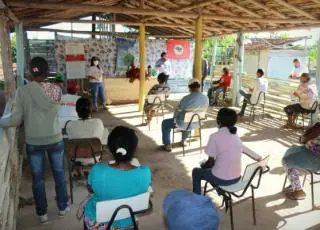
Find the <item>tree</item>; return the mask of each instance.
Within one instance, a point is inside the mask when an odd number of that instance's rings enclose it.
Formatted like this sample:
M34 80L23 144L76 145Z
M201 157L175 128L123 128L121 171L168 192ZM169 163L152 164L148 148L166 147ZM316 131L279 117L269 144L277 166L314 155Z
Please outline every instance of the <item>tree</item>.
M16 63L16 34L13 34L11 37L11 45L12 59L13 63Z

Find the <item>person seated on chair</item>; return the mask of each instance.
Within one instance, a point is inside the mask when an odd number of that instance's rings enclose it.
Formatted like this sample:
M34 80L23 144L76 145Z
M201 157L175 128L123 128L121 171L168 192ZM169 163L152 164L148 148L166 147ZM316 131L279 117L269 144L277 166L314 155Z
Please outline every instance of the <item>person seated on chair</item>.
M172 151L172 147L170 137L171 129L177 128L187 128L188 123L187 125L184 121L184 117L186 112L191 111L198 111L200 112L207 111L209 103L208 97L202 94L200 91L201 84L199 80L191 79L188 85L190 94L182 98L174 114L174 117L170 119L165 119L162 123L162 140L164 145L162 147L163 150L170 152ZM188 137L190 135L190 131L186 131L182 133L182 145ZM192 124L191 129L199 128L197 124Z
M239 93L244 97L242 108L239 114L237 115L241 117L244 116L245 111L248 102L252 104L254 104L258 103L259 96L261 92L264 93L266 93L268 89L268 83L267 79L264 78L264 73L263 69L258 69L256 75L257 77L252 86L250 87L249 88L250 93L247 93L241 89Z
M241 177L241 158L244 147L237 133L237 129L235 125L237 121L237 115L234 110L227 108L223 108L219 110L217 117L217 123L219 130L210 136L208 143L205 149L206 154L209 155L209 159L201 165L201 168L194 168L192 173L193 185L193 192L197 194L201 195L201 181L203 180L215 185L227 186L238 182Z
M220 216L219 212L209 197L203 196L198 195L189 191L183 190L176 190L168 194L164 200L163 205L163 210L165 222L168 230L218 230L220 222Z
M84 209L84 218L87 228L91 230L96 229L106 229L107 223L96 223L96 206L97 202L102 201L112 200L126 198L138 195L147 192L151 182L151 171L148 167L144 166L135 167L130 163L134 156L138 145L138 138L136 132L132 129L118 125L110 134L108 140L108 147L116 162L112 164L100 163L95 165L89 174L88 179L88 184L89 190L92 194L91 198L86 202ZM115 221L111 229L125 228L132 229L133 224L130 218Z
M289 199L296 200L300 200L306 198L306 194L303 190L299 178L301 171L305 170L309 170L313 172L317 172L320 171L320 124L318 121L314 126L307 130L301 138L300 137L301 146L295 146L288 149L285 155L282 160L282 164L285 168L286 174L289 180L290 184L284 191Z
M159 84L154 85L150 90L148 93L148 95L152 95L165 94L165 97L168 98L169 96L170 90L169 86L165 83L167 78L167 77L164 73L160 73L158 76L158 82ZM157 108L158 110L159 106L160 105L155 105L150 102L147 100L145 100L144 110L147 117L147 121L146 119L147 124L150 123L155 114Z
M231 83L232 75L231 77L230 71L227 67L223 68L223 74L221 78L217 81L213 81L212 84L213 85L208 91L208 96L210 104L210 106L217 105L217 102L219 93L224 92L226 91L229 86L230 88Z
M314 88L310 83L311 78L310 77L308 73L303 73L300 78L300 83L296 91L292 92L294 96L299 98L299 103L294 104L286 106L284 110L288 118L287 123L284 127L285 128L294 128L295 126L295 122L298 115L300 113L308 112L312 107L314 103L317 99L318 93L315 86Z
M91 102L88 98L82 97L77 100L76 105L76 111L78 115L79 119L77 120L71 120L66 122L65 128L68 139L77 139L98 138L103 146L107 145L107 140L109 133L107 128L104 128L103 122L98 118L91 118L91 113L92 109L91 106ZM77 174L75 175L75 179L81 179L85 178L85 172L81 169L83 165L87 165L94 164L94 159L91 157L85 158L80 156L91 156L92 153L88 149L84 148L78 148L76 155L81 157L75 159L79 167L76 167ZM72 148L68 148L68 155L71 156L74 154L72 151L76 151ZM93 146L93 149L101 148L101 146ZM101 159L95 159L98 161Z

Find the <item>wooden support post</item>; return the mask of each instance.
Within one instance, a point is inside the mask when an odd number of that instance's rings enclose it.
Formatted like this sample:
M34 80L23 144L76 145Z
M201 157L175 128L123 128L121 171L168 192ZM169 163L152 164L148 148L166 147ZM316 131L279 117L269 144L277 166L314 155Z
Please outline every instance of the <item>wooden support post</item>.
M244 58L244 38L243 33L238 33L236 43L236 49L234 63L233 82L233 92L232 105L234 106L238 106L239 104L239 91L241 87L241 80L243 72Z
M317 45L317 61L316 76L316 83L318 91L318 95L320 95L320 35L319 38Z
M139 98L139 109L140 113L142 111L144 106L145 92L145 25L140 25L139 47L139 54L140 54L139 58L140 64L140 79Z
M13 73L12 62L11 45L9 25L9 19L6 15L5 10L1 10L3 11L0 11L0 40L1 56L3 71L4 78L5 84L5 88L6 100L8 99L10 94L15 91L16 87L16 80Z
M194 62L195 70L195 74L194 78L195 78L201 81L202 76L201 75L202 63L201 59L202 51L202 32L203 18L204 17L200 16L196 19L196 23L195 44L195 57Z
M20 86L24 85L25 71L25 64L24 39L24 33L23 26L22 22L15 24L16 40L16 69L17 67L16 74L17 78L16 76L17 85Z
M214 73L216 65L216 58L218 45L218 41L216 37L214 41L214 42L212 57L211 64L211 68L209 69L211 69L210 73L211 77L215 74Z
M96 25L94 22L92 25L92 39L95 39L96 37L95 33L96 31ZM92 21L96 21L96 16L94 13L92 16Z

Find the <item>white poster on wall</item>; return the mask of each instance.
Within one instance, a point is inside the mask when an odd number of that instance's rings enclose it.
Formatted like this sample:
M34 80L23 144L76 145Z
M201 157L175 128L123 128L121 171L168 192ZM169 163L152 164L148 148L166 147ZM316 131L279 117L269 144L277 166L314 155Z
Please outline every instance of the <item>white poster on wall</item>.
M66 72L67 78L68 80L73 79L82 79L86 77L85 70L85 64L86 66L85 57L84 44L78 43L66 43L65 52L66 52L65 56L66 66Z

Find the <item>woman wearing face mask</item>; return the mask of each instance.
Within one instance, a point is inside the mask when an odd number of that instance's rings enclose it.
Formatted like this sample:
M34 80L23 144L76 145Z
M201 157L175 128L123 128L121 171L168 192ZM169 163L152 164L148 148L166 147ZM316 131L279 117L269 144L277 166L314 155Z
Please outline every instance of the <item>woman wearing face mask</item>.
M235 125L237 121L237 115L234 110L227 108L222 108L218 113L217 118L217 122L219 129L218 131L210 136L208 143L205 149L206 153L209 157L208 161L201 165L201 168L194 168L192 173L193 183L193 192L197 194L201 195L201 180L207 181L216 185L227 186L238 182L241 177L241 158L244 147L237 133L237 129Z
M105 104L104 87L103 76L103 71L100 66L100 62L99 58L95 57L92 57L91 62L91 66L89 72L89 83L92 96L92 102L94 110L94 111L98 111L98 97L99 97L103 105L103 109L107 109L106 105Z
M310 81L310 77L308 73L303 73L300 79L300 83L296 91L293 92L293 96L298 97L299 99L299 103L294 104L286 106L284 110L288 118L287 122L284 128L295 128L295 121L297 117L298 114L301 113L305 112L311 109L314 103L317 99L317 95L318 95L316 88L311 86Z

